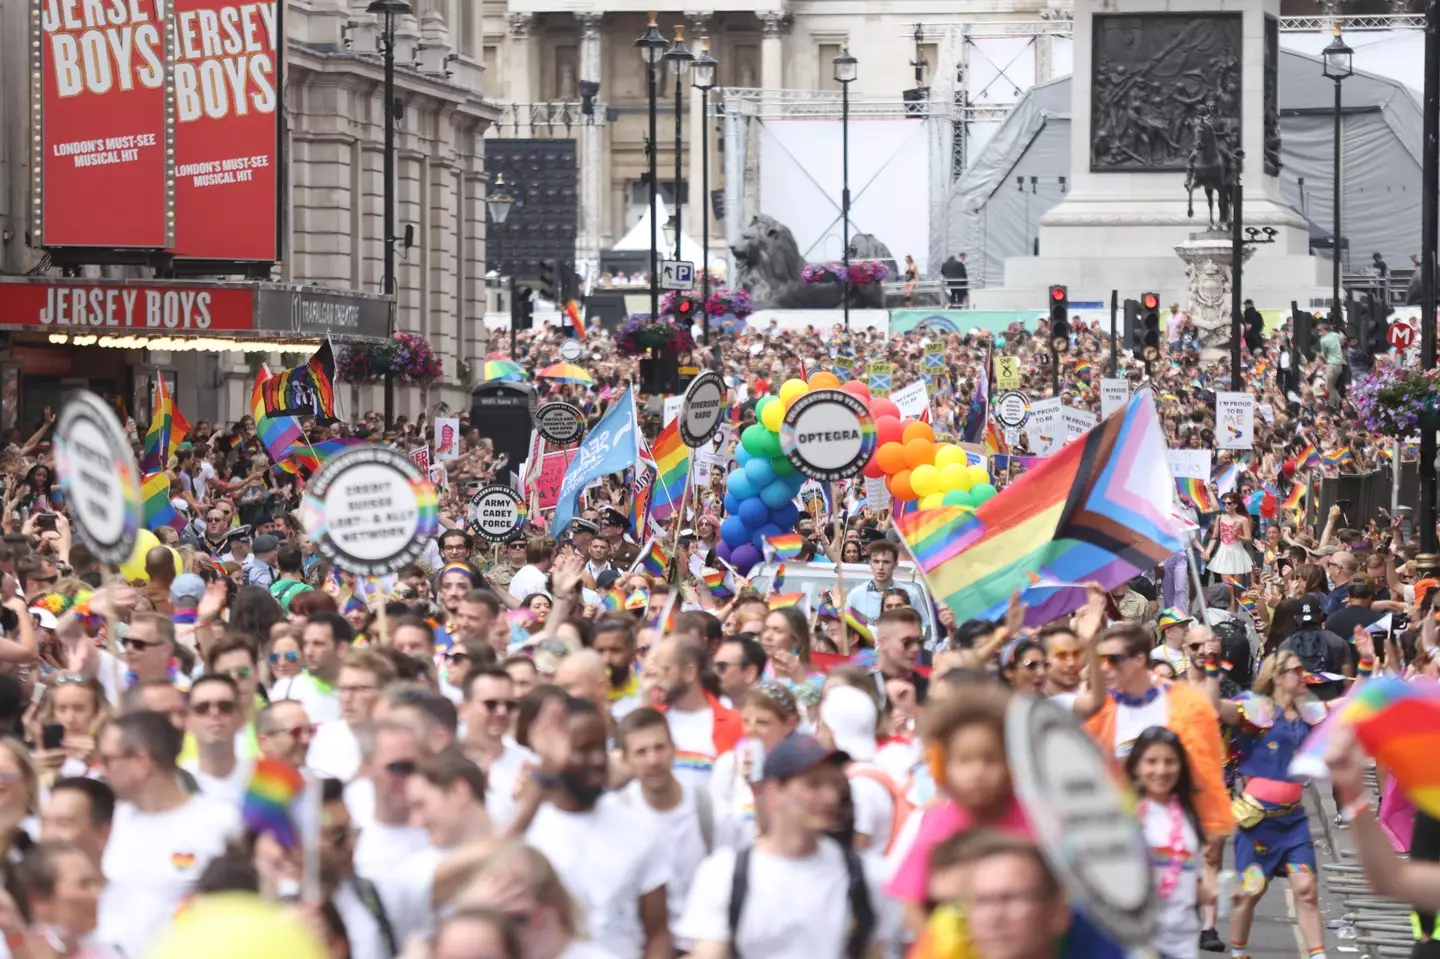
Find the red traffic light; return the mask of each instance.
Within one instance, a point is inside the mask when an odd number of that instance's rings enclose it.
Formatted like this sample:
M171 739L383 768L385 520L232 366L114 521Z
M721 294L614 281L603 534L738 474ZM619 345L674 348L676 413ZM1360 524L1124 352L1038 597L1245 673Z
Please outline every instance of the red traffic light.
M695 303L690 297L678 297L675 306L676 314L682 316L690 316L695 310Z
M1050 288L1050 295L1052 300L1057 302L1064 301L1067 297L1067 292L1066 287L1057 285Z
M1158 309L1158 296L1153 293L1145 293L1142 298L1142 304L1145 309L1150 310Z

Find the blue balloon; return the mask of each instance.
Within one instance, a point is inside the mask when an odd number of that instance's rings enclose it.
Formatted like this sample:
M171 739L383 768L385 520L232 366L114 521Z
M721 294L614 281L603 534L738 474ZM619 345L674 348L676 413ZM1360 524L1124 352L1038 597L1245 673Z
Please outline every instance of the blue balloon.
M756 530L756 533L763 539L779 535L786 531L778 525L773 523L766 523Z
M739 466L743 467L754 458L754 455L744 448L743 445L737 445L734 451L734 457Z
M778 509L791 500L794 494L789 485L785 482L784 478L779 478L761 491L760 497L770 509Z
M728 515L736 514L739 510L740 500L732 494L727 492L724 497L723 502L724 512Z
M769 520L778 526L784 531L788 531L794 527L799 517L799 510L793 502L787 502L782 506L769 511Z
M808 478L798 472L792 475L779 478L784 481L788 486L791 492L792 497L798 494Z
M746 528L752 531L766 524L769 519L769 511L764 502L757 497L741 501L737 514L745 524Z
M725 518L721 524L720 534L722 541L728 544L733 548L749 542L751 538L750 532L741 518L733 515Z
M740 501L753 497L757 494L758 490L750 481L744 469L737 469L729 475L727 488L728 492L732 494Z
M763 489L776 479L776 474L768 458L753 458L744 466L745 474L755 489Z

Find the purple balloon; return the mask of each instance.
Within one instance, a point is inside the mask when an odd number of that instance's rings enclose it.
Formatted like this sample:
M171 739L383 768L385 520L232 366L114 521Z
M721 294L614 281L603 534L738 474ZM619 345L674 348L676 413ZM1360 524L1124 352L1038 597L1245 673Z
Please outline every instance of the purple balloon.
M721 541L715 546L717 556L722 560L729 562L731 561L732 548L727 544Z
M753 567L761 561L761 552L750 543L746 543L736 547L732 552L729 561L742 576L747 575Z

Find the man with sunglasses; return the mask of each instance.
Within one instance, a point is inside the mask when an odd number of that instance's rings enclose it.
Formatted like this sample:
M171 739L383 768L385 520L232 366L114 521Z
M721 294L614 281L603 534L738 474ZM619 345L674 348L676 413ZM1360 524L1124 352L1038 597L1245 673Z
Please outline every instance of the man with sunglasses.
M197 747L197 756L181 763L181 768L193 775L203 795L239 807L250 777L251 763L240 761L236 751L236 737L244 722L244 713L241 707L239 688L235 680L226 675L210 673L199 677L192 686L189 701L188 732L194 737Z
M204 529L200 539L200 548L213 558L220 559L229 551L231 514L219 505L214 505L204 512Z
M171 665L174 653L175 626L169 617L151 612L140 612L133 615L123 640L124 660L129 672L127 680L131 685L146 683L167 682L182 690L189 688L189 679L179 672L171 673Z
M307 765L307 757L312 741L313 728L302 704L294 700L280 700L267 706L256 715L256 729L260 752L263 757L298 767Z
M513 679L505 669L495 665L470 669L463 686L464 694L461 711L465 732L462 748L465 755L483 771L487 782L485 806L497 830L504 830L514 821L516 814L515 792L517 781L524 767L538 763L535 754L516 743L509 735L518 709Z
M890 679L902 679L914 685L917 704L924 705L930 679L916 669L923 643L923 623L918 612L913 607L900 607L882 613L874 625L877 655L876 684L883 702L885 695L885 680Z

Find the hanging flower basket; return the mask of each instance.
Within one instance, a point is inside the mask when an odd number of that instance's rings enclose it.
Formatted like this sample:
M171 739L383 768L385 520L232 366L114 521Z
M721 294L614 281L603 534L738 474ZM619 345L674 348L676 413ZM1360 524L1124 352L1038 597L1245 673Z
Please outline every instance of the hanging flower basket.
M1403 439L1414 435L1422 429L1440 429L1440 370L1399 369L1391 366L1385 366L1355 380L1349 388L1349 399L1356 409L1361 425L1368 431L1396 439Z
M876 261L857 261L849 265L848 269L843 263L833 262L821 264L809 264L802 271L801 278L806 284L829 283L848 284L857 288L882 283L889 275L889 268L883 263Z
M754 312L753 302L748 291L723 289L712 289L704 311L713 317L729 315L742 319ZM674 290L662 295L660 302L660 309L662 316L673 316L676 297Z
M370 383L382 380L387 372L403 382L424 385L431 384L443 375L443 365L427 340L417 334L401 331L382 343L350 344L340 348L337 360L337 377L344 381Z
M615 336L617 345L624 353L635 354L649 350L671 353L688 352L693 346L693 339L688 328L665 318L658 319L647 313L637 313L630 316Z
M830 283L844 284L846 275L843 264L834 262L819 264L808 264L803 268L801 276L802 281L810 285Z

